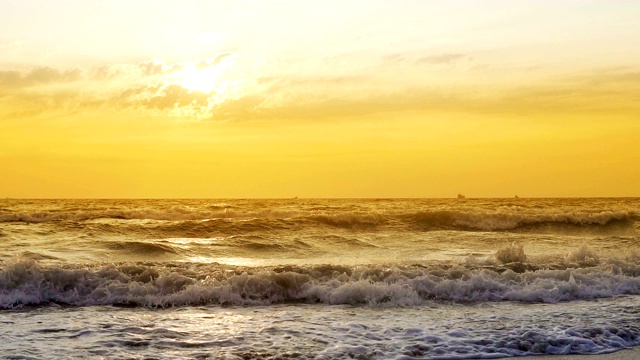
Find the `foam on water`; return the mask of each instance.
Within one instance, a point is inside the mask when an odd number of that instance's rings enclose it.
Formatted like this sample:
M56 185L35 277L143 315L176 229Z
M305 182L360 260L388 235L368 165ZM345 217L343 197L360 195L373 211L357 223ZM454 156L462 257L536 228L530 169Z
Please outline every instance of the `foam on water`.
M145 265L137 263L88 268L81 268L73 266L44 267L34 260L23 260L10 263L0 271L0 308L48 305L52 303L79 306L112 304L134 306L157 307L210 304L227 305L261 305L291 303L360 304L375 306L396 306L419 305L431 300L474 301L515 301L552 303L585 299L605 298L623 294L640 294L640 267L637 263L618 260L592 267L570 268L571 264L555 265L556 269L539 269L519 263L513 263L502 266L443 266L405 265L335 266L331 265L263 267L253 268L200 264L171 264Z
M386 308L310 305L279 305L263 307L218 307L206 306L147 311L137 308L90 307L77 308L49 307L35 312L13 311L4 313L0 335L5 341L0 346L5 354L50 358L77 358L96 357L119 358L147 358L160 356L167 359L200 358L252 359L298 358L305 359L444 359L495 358L544 354L592 354L605 353L640 345L638 297L618 297L590 302L578 301L569 306L562 304L485 303L472 306L465 304L434 302L418 307Z

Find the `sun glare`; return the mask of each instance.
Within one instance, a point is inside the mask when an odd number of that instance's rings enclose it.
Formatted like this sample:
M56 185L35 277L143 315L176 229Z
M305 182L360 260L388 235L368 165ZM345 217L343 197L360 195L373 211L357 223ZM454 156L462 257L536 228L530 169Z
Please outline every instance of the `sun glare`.
M198 69L196 65L190 65L178 73L175 82L175 84L179 85L189 90L203 92L209 94L215 91L220 91L220 78L221 72L219 68L215 67L209 67L202 69Z

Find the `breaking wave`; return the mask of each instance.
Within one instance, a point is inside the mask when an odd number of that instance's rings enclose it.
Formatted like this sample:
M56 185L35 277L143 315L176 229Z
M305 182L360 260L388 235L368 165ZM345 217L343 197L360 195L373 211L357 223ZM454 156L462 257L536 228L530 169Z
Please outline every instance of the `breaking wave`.
M495 257L499 262L504 264L518 262L524 262L526 259L526 255L524 249L522 245L516 245L515 243L503 249L499 249L496 253Z
M104 243L104 246L110 250L136 254L143 254L149 256L157 255L178 254L176 248L167 244L153 243L137 241L110 241Z
M639 219L638 214L634 211L567 212L555 211L529 212L499 209L491 212L469 211L435 211L421 212L407 216L420 230L436 230L440 229L455 230L481 230L485 231L508 230L521 230L560 227L602 227L612 225L630 225Z
M319 213L299 211L279 211L267 210L258 212L226 211L191 211L183 209L155 210L81 211L48 211L0 213L0 222L20 222L33 223L56 222L81 222L102 219L125 220L154 220L162 222L156 225L122 222L115 224L99 224L105 227L116 226L120 229L130 227L133 232L140 226L153 230L157 228L170 233L191 232L197 235L208 234L213 231L231 233L242 233L266 230L287 230L312 226L324 226L357 230L388 226L421 231L448 230L477 231L540 231L617 230L621 231L632 230L640 218L636 210L612 211L563 211L556 209L541 210L502 208L492 211L477 208L454 210L435 210L411 212L353 212Z
M143 220L163 220L168 221L191 220L200 220L224 218L231 218L245 216L246 214L239 215L233 211L220 210L208 211L202 211L176 208L164 209L128 210L123 209L117 210L86 210L64 211L53 211L13 212L2 214L0 212L0 222L19 222L36 223L58 221L82 221L102 219Z
M156 264L133 263L90 268L64 266L45 267L31 259L9 262L0 272L0 308L61 304L73 306L112 305L154 307L202 305L264 305L290 303L348 304L374 306L412 306L435 300L454 301L511 301L551 303L584 299L602 298L625 294L640 295L640 265L633 261L619 261L606 263L591 267L555 269L525 269L507 266L424 266L420 265L394 266L369 265L365 266L343 266L333 265L262 267L253 268L211 264L170 263Z
M366 213L362 214L354 213L344 213L340 214L331 214L333 215L326 214L307 216L306 218L311 221L317 222L322 224L337 227L347 228L368 227L382 225L388 222L388 218L382 214L376 213Z

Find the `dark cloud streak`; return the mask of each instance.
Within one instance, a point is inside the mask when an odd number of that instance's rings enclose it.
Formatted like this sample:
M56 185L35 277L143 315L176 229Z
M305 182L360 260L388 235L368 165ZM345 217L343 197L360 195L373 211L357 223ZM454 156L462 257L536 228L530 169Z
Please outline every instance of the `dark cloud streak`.
M61 71L48 67L40 67L34 69L27 73L23 74L17 71L0 71L0 88L20 88L32 86L59 83L67 83L77 81L83 78L80 70L75 69L73 70Z

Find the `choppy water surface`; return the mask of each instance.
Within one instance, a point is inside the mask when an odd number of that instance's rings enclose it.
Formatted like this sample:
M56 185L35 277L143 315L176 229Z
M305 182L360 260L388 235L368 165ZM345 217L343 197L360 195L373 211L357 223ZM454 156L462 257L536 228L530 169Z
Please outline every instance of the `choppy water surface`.
M489 358L550 353L604 353L640 344L640 199L570 199L258 200L5 200L0 205L0 334L11 341L0 344L0 354L36 358L80 358L89 356L108 358L320 358Z

